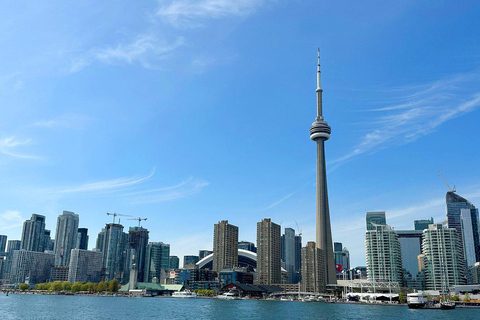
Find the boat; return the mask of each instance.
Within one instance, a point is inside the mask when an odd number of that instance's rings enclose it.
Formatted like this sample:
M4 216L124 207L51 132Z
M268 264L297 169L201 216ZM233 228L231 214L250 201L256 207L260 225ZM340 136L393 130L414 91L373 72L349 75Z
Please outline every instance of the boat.
M293 298L290 296L284 296L280 298L280 301L293 301Z
M240 299L240 297L238 291L234 290L229 290L229 291L224 293L221 295L217 296L218 299L229 300L236 300Z
M428 300L427 301L427 297L425 294L418 292L414 292L416 293L411 293L407 294L407 304L409 308L413 309L420 308L424 308Z
M179 292L174 292L172 295L173 298L196 298L197 296L198 295L194 292L190 291L177 291Z
M443 300L440 304L440 308L443 310L448 310L455 309L455 302L448 300L444 301Z

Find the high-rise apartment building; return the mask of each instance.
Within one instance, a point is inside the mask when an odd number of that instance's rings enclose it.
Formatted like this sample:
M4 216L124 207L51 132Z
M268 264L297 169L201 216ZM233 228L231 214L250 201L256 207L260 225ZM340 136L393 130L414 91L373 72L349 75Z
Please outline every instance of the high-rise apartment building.
M333 253L333 247L331 229L327 185L327 176L325 156L325 142L330 138L331 128L325 120L324 122L322 99L323 90L321 86L320 53L318 50L317 81L317 86L316 90L317 98L317 115L310 128L310 138L316 143L317 149L317 177L316 200L316 244L318 248L322 249L325 255L325 273L327 284L337 284L336 277Z
M88 250L88 242L89 238L88 233L88 229L86 228L78 228L77 237L76 248L79 249L84 250Z
M146 254L145 269L145 282L154 282L154 280L160 281L162 273L162 269L164 270L170 268L170 245L162 242L150 242L147 246Z
M428 226L434 223L434 221L433 217L429 219L418 220L414 220L414 229L416 230L423 231L424 229L428 229Z
M10 279L10 273L12 268L13 260L13 255L15 250L20 250L21 248L21 241L19 240L8 240L7 245L6 255L2 270L4 280L5 279Z
M324 252L316 246L314 242L307 242L307 245L301 250L302 262L302 270L301 289L303 292L322 293L326 291L325 264L325 259Z
M97 249L100 249L103 254L103 265L105 268L105 281L109 281L115 279L121 281L123 280L126 258L126 252L128 244L128 234L123 232L123 225L114 223L108 223L105 227L99 234L97 241Z
M102 263L103 256L102 252L98 251L91 251L80 249L72 249L68 271L68 281L72 283L77 282L101 282L101 277L103 264Z
M383 211L378 211L374 212L367 212L366 217L366 224L367 230L375 230L375 226L378 225L386 225L386 219L385 212Z
M43 245L44 251L54 251L54 242L51 237L51 232L52 231L45 229L43 240Z
M423 240L422 244L424 257L426 284L427 290L446 290L450 287L456 285L460 285L465 283L465 269L463 256L461 254L460 240L457 234L457 230L453 228L444 228L442 224L433 224L423 231Z
M288 283L296 283L296 264L295 266L296 253L295 230L291 228L285 228L284 231L285 232L282 236L282 260L284 264L288 274Z
M257 267L258 283L266 285L279 284L281 283L281 229L280 225L273 223L270 218L266 218L257 223Z
M385 281L402 283L402 264L401 249L397 234L395 232L389 225L376 225L374 230L366 230L366 238L365 243L366 253L367 271L368 279L371 281Z
M59 215L57 221L55 241L54 249L55 255L55 266L67 266L69 265L71 250L76 248L77 235L79 220L79 216L73 212L67 211L63 211L62 215Z
M300 282L301 278L302 256L301 257L302 247L302 236L300 235L296 235L295 238L295 269L296 275L294 283L296 283Z
M146 254L149 237L149 231L142 227L135 226L129 228L129 248L130 252L129 256L131 260L128 265L128 269L131 269L132 264L135 263L137 271L137 282L145 282L145 268Z
M214 225L214 234L213 249L214 253L213 262L213 270L218 272L224 269L230 269L234 268L238 266L238 227L228 223L228 220L224 220Z
M26 282L33 284L47 282L50 278L50 273L54 265L54 259L55 257L53 253L47 253L35 251L29 251L21 249L13 251L13 257L10 275L10 282L13 284L18 284Z
M28 251L44 252L44 241L43 239L45 231L45 216L36 214L32 214L31 218L25 221L23 225L21 243L21 249Z

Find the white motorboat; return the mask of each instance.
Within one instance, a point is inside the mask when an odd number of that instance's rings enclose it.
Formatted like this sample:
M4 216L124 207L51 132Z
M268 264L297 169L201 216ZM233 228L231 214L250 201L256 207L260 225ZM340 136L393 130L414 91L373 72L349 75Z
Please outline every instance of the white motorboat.
M172 295L173 298L196 298L197 296L198 295L194 292L190 291L180 291L178 292L174 292Z
M218 299L229 300L236 300L240 299L240 297L238 291L234 290L229 290L229 291L222 294L217 297Z

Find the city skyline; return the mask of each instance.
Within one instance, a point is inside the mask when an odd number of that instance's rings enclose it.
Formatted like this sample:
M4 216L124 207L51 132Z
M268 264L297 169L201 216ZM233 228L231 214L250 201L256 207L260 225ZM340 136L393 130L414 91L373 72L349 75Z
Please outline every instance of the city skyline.
M302 230L303 244L315 240L315 167L311 141L305 138L305 127L312 122L315 82L312 69L316 63L316 47L321 47L325 97L325 116L335 131L326 148L332 240L349 248L352 266L364 265L365 211L387 211L390 225L402 230L413 230L413 220L434 218L435 222L445 221L445 186L437 172L441 170L449 183L457 186L458 194L477 205L480 201L480 150L474 149L480 102L480 73L478 4L472 1L422 2L351 4L347 9L341 3L250 0L212 8L212 1L181 1L183 12L172 1L109 4L83 3L65 7L58 2L6 5L0 16L4 59L0 63L0 98L3 114L0 124L0 233L20 241L23 223L33 214L44 215L53 240L57 217L66 209L80 215L79 227L89 228L89 248L94 248L97 233L111 220L106 211L149 218L143 225L153 241L169 243L173 254L181 257L212 249L211 225L224 219L239 227L239 239L255 242L256 222L268 217L285 227ZM136 223L120 219L126 230Z

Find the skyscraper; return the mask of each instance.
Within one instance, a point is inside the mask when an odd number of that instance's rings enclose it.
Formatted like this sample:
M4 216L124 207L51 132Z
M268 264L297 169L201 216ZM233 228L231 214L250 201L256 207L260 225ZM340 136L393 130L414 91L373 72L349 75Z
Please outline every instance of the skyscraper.
M214 238L213 249L214 253L213 262L213 270L218 272L224 269L229 269L234 268L238 266L238 227L228 223L228 220L224 220L214 225Z
M460 247L460 241L455 228L445 228L440 224L433 224L423 231L423 240L422 244L424 257L426 284L427 290L446 290L449 286L465 284L465 271L464 260L461 254Z
M184 258L183 264L183 268L189 269L193 269L195 268L195 264L199 261L199 256L191 255L185 255Z
M301 253L302 259L302 274L301 287L303 292L307 292L320 293L326 291L326 286L324 274L325 274L325 270L323 269L325 266L324 255L323 251L316 246L314 242L308 242L306 246L302 249Z
M296 235L295 238L295 268L296 276L294 280L294 284L300 282L301 278L301 274L302 270L301 271L302 263L302 258L301 254L302 250L302 236L300 235Z
M246 250L257 253L257 249L254 243L246 241L240 241L238 244L238 248L241 249Z
M401 249L397 234L395 232L389 225L377 225L374 230L367 230L365 243L367 268L368 279L372 281L388 281L402 283L402 264Z
M12 268L14 251L19 250L20 250L21 246L21 241L19 240L8 240L7 244L6 257L3 266L3 271L2 269L3 276L6 280L10 278L10 273Z
M170 269L170 261L169 257L170 251L170 245L162 242L150 242L147 246L146 254L145 269L145 282L153 282L154 278L160 282L162 269Z
M291 228L285 228L284 235L282 235L282 259L285 265L285 269L287 270L289 283L295 283L296 278L295 273L296 272L295 265L296 252L295 235L295 230Z
M44 251L53 251L54 249L54 242L51 238L51 231L46 229L45 229L44 233L43 242L44 243L43 245Z
M478 209L469 209L461 208L461 216L462 234L464 251L464 255L466 262L466 267L471 267L478 261L480 261L480 250L479 227L479 214Z
M422 230L395 230L400 244L402 261L402 267L406 270L411 274L412 278L415 278L418 272L418 257L422 252L422 238L423 232Z
M279 284L281 283L281 229L280 225L273 223L270 218L266 218L257 223L257 265L258 283L266 285Z
M44 243L43 239L45 230L45 216L36 214L32 214L30 220L26 220L23 225L21 243L21 249L29 251L44 252Z
M58 215L57 223L55 241L54 249L55 255L55 266L68 266L70 258L71 250L76 248L77 235L79 220L79 216L73 212L67 211L63 211L62 215Z
M200 260L209 255L213 253L213 251L209 250L199 250L199 254L198 256Z
M320 54L318 50L317 85L317 116L315 121L310 128L310 136L311 140L315 141L317 145L317 175L316 232L316 243L317 247L323 250L325 255L325 266L324 266L326 281L329 284L336 284L336 277L333 253L333 247L330 222L329 208L327 186L326 167L324 143L330 138L331 129L327 122L325 122L322 112L322 96L323 90L321 87Z
M338 271L339 269L342 270L346 270L350 269L350 259L349 252L347 248L343 248L342 243L336 242L334 244L334 250L335 264L337 269L337 277L338 279L342 279L340 275L342 275L341 271Z
M170 256L169 259L169 268L172 269L179 269L179 261L180 261L178 257L179 256Z
M71 254L68 273L68 281L72 283L77 282L84 282L82 281L98 282L101 280L102 264L102 253L98 251L91 251L80 249L72 249Z
M88 229L86 228L78 228L77 237L77 243L76 247L77 249L86 250L88 249L88 238L89 240L88 233Z
M103 265L105 268L105 281L116 279L120 281L123 279L125 266L126 254L126 249L128 242L128 234L123 233L123 225L114 223L108 223L105 227L99 234L97 240L97 245L101 246L100 250L103 252ZM103 239L103 243L99 243L102 241Z
M386 221L385 212L383 211L379 211L377 212L367 212L366 217L366 224L367 230L375 230L375 225L386 225Z
M139 227L135 226L129 228L129 249L134 251L128 256L132 259L134 258L134 261L130 261L128 265L129 270L134 262L137 269L137 282L145 282L144 278L145 276L145 266L146 254L147 246L149 238L149 231L143 227Z

